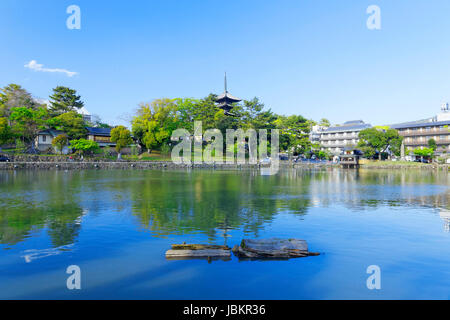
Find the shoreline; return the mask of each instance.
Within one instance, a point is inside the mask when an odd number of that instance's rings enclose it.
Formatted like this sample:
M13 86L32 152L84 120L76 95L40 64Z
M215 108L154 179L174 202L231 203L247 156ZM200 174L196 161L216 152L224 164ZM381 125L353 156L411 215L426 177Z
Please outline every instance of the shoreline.
M105 170L123 170L130 169L135 170L158 169L174 170L183 169L206 169L225 170L270 169L270 166L257 164L178 164L168 161L123 161L119 162L107 161L96 162L92 161L87 161L79 162L75 161L71 162L59 161L46 162L42 161L21 161L19 162L0 162L0 170L4 171L7 170L84 170L88 169ZM450 164L437 164L421 165L370 163L372 164L361 164L359 169L370 170L384 170L388 169L399 170L440 170L448 172ZM280 169L286 168L301 169L341 168L340 164L326 163L284 163L280 162ZM345 170L358 170L356 169L342 169Z

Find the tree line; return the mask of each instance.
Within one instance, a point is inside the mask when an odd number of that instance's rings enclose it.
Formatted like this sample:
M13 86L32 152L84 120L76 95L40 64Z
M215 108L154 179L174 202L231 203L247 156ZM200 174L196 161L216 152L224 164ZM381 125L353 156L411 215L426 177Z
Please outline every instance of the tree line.
M60 151L69 143L71 148L84 153L94 152L99 149L98 144L93 141L86 140L87 126L111 128L111 141L116 143L116 150L119 154L123 148L135 143L141 152L146 151L150 153L155 150L169 154L172 147L171 135L174 130L181 128L193 133L195 121L201 121L203 130L219 129L225 137L227 129L256 129L279 130L279 140L280 151L307 157L314 155L318 158L330 158L331 154L321 150L320 144L311 142L310 133L314 125L331 126L327 118L316 122L299 115L281 115L275 113L256 98L234 105L233 117L225 115L223 111L216 106L216 95L212 94L200 99L188 98L168 98L156 99L149 103L140 103L131 121L131 131L124 126L112 127L96 116L90 122L86 122L78 111L85 105L76 90L61 86L54 88L47 104L36 99L20 85L11 84L0 89L0 145L12 143L18 148L29 150L34 148L34 140L40 130L49 129L59 130L64 133L53 140L53 146ZM373 158L376 154L381 158L382 153L400 155L402 142L402 138L396 130L385 127L375 127L363 130L359 134L360 142L355 147L361 149L367 158ZM270 134L267 135L268 148L270 152Z
M112 126L102 122L96 115L90 122L83 119L83 117L78 111L84 106L84 102L74 89L62 86L54 88L47 104L36 99L26 90L17 84L10 84L0 89L0 145L14 144L17 150L34 153L34 140L40 131L47 129L53 129L64 132L52 140L52 146L61 151L69 142L71 148L85 154L94 152L99 149L98 143L85 139L88 126L107 128ZM117 141L117 146L123 149L123 145L132 143L130 133L124 126L113 129L114 133L112 139Z

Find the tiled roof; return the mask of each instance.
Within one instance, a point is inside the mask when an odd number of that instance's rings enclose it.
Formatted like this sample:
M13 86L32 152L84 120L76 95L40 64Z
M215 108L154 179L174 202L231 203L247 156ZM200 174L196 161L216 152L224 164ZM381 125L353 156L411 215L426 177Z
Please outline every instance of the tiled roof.
M41 135L52 135L50 136L55 137L59 135L65 133L63 132L58 130L52 129L45 129L47 130L43 130L38 133Z
M216 102L217 100L218 102L225 99L230 100L233 102L239 102L242 100L233 96L227 92L226 92L220 95L216 98Z
M111 134L111 128L102 128L90 127L86 127L87 131L88 129L88 134L92 135L101 136L110 136Z
M321 132L323 133L337 132L356 131L365 129L373 127L369 124L361 124L357 125L347 125L332 127L326 129Z
M437 121L423 120L421 121L411 122L396 124L390 126L391 128L396 129L412 128L423 127L433 126L450 125L450 121L449 120L445 121Z

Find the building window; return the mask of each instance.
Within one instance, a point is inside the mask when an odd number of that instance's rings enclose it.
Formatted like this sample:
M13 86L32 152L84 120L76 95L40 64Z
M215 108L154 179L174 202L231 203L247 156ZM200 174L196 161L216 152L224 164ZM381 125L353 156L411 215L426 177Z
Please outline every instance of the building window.
M47 142L46 141L47 136L45 135L43 135L42 138L43 142Z

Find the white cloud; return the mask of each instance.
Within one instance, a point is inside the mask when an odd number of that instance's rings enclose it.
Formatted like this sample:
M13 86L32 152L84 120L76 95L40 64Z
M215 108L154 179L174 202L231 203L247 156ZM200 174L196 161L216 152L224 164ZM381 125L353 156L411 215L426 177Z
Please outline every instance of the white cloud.
M35 60L31 60L31 61L23 66L26 68L28 68L35 71L45 72L56 73L63 73L67 75L69 77L74 77L72 76L79 74L76 72L69 71L65 69L51 68L43 68L45 67L41 64L37 63L37 61Z

